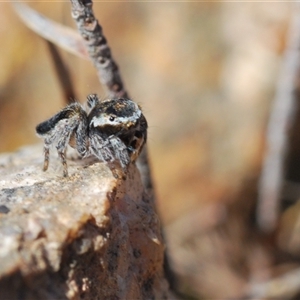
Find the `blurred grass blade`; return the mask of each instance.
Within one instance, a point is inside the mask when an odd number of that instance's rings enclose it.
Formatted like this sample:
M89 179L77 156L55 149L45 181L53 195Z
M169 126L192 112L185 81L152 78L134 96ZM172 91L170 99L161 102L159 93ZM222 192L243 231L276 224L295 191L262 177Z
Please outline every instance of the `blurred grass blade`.
M89 56L83 40L81 36L77 32L72 29L55 22L45 17L39 13L22 3L18 3L14 2L13 6L15 10L19 16L27 26L39 35L45 39L53 43L69 52L78 56L85 59L89 59Z
M294 7L294 15L291 21L287 46L283 59L282 68L278 82L277 89L269 120L266 139L267 143L266 155L263 163L259 189L259 199L257 207L257 221L260 229L265 233L269 233L275 230L278 223L280 208L281 195L285 174L285 162L287 158L288 142L288 138L292 127L295 122L295 114L297 110L297 106L299 101L296 94L297 88L296 84L299 79L300 65L300 55L299 51L300 41L300 5L298 1Z

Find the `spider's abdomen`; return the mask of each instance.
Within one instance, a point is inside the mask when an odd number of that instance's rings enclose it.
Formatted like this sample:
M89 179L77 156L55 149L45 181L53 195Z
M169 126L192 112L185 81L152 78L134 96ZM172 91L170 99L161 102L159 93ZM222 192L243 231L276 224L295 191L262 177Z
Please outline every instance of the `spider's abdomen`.
M43 135L54 129L56 125L60 120L68 118L67 117L67 112L63 110L58 113L51 118L41 123L36 126L36 131L38 135Z
M36 130L37 134L42 136L55 128L58 122L64 119L68 119L73 116L77 116L77 115L81 118L87 118L85 111L84 111L79 103L72 103L59 112L49 119L41 123L36 126Z

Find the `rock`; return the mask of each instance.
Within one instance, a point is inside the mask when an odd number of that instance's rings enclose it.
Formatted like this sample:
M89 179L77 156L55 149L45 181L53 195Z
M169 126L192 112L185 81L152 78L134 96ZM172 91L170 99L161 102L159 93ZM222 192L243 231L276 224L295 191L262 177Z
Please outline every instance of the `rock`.
M144 191L136 165L131 165L126 179L121 177L115 178L107 165L103 163L84 160L68 160L69 178L62 177L62 167L57 157L51 155L49 169L46 173L42 171L43 158L41 145L25 147L14 153L2 154L0 159L0 299L169 299L168 284L164 276L163 267L164 248L159 221L152 202Z

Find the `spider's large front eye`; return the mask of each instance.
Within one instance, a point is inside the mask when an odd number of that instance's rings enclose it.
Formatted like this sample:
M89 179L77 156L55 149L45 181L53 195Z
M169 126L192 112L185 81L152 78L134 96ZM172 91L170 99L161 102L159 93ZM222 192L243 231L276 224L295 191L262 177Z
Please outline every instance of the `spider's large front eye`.
M115 117L114 116L110 116L109 119L109 121L114 121L115 119Z

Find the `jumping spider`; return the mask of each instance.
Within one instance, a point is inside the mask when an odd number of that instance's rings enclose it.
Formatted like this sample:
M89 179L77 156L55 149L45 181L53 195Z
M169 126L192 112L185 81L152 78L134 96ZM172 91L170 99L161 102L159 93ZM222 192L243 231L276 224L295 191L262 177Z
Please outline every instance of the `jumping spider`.
M147 122L139 106L131 100L123 98L113 99L99 100L96 94L92 94L87 97L87 107L85 108L77 102L71 103L51 118L37 125L36 130L38 136L44 139L44 171L48 170L50 145L54 144L56 147L63 166L63 176L68 176L67 164L65 156L67 144L77 149L80 156L85 157L92 155L105 162L113 162L118 161L126 174L127 167L131 162L135 162L141 151L147 139Z

